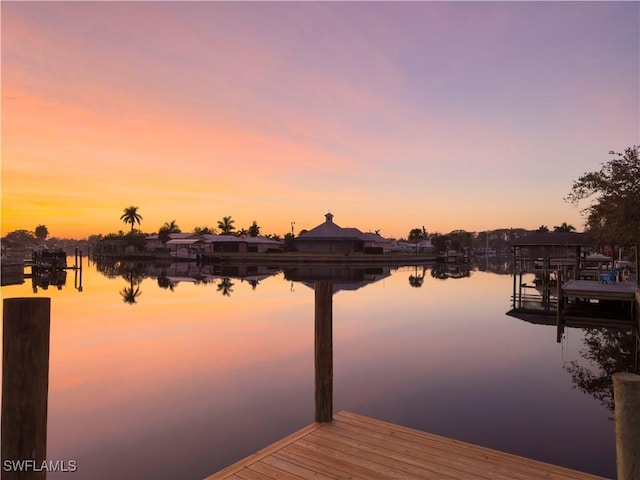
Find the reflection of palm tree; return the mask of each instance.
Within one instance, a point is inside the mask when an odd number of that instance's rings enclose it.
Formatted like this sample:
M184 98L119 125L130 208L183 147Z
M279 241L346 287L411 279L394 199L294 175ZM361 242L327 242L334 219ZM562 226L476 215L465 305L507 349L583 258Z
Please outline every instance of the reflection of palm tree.
M137 213L138 207L134 206L130 206L126 208L125 207L123 215L119 218L126 224L131 224L131 235L133 235L133 231L135 223L139 224L142 219L141 215Z
M165 272L162 273L162 274L158 276L157 280L159 288L168 289L173 292L176 284L167 277Z
M600 328L586 330L584 341L586 348L580 351L580 355L600 370L596 373L574 360L564 367L571 375L573 381L578 389L592 396L611 411L614 412L614 402L612 377L614 373L638 370L637 358L636 336L633 331L624 331Z
M418 274L418 266L415 266L415 275L410 275L409 278L409 282L412 287L420 288L423 284L424 279L426 270L426 266L423 266L422 274Z
M138 286L132 286L123 288L120 294L123 298L124 303L133 304L137 303L136 301L137 297L141 294L140 290Z
M254 291L256 288L259 283L259 281L255 279L253 279L248 281L248 282L251 286Z
M222 278L220 282L217 286L217 291L221 292L223 296L229 296L233 292L233 288L234 284L232 283L230 278Z
M139 285L144 277L144 275L139 273L134 270L124 275L129 281L129 285L121 290L120 294L123 298L123 302L130 304L135 304L137 297L141 295L142 292L140 290Z
M448 277L445 270L446 266L438 264L436 267L432 268L431 272L431 276L438 279L447 279Z

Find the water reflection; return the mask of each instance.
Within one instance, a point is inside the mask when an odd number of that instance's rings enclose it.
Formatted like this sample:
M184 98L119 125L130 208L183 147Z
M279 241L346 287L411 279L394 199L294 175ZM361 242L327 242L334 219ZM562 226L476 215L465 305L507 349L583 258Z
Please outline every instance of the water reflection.
M158 287L173 293L181 282L196 285L215 285L217 292L226 297L230 297L234 291L234 279L243 282L247 282L254 291L261 281L278 273L280 269L272 267L249 265L238 265L204 264L193 262L186 262L166 264L118 261L100 261L96 263L96 270L111 279L122 277L130 283L119 292L124 302L132 305L138 303L138 297L142 295L141 285L144 279L155 279Z
M583 392L592 396L611 412L614 413L614 401L612 375L619 372L633 372L640 373L638 368L639 354L639 339L636 331L632 329L625 330L600 328L586 329L584 337L584 347L580 352L582 358L588 362L588 366L572 359L564 368L570 373L576 388Z
M303 283L310 288L314 288L314 282L331 282L333 292L335 293L341 290L356 290L389 277L392 267L388 266L362 267L328 266L320 265L303 265L296 267L288 267L283 269L285 279L290 281Z
M426 264L422 266L422 270L419 274L419 268L416 264L414 274L410 275L408 280L410 285L415 288L419 288L422 287L426 273L427 268Z
M217 285L217 291L221 293L222 293L223 296L230 296L233 291L233 287L234 285L230 278L228 277L223 277L225 278L221 278Z
M557 343L562 343L567 338L567 329L572 328L579 329L583 332L583 346L579 351L580 359L574 359L563 363L563 368L570 374L574 388L592 397L611 412L614 412L614 403L612 374L620 372L633 372L640 373L640 333L636 324L630 317L626 320L624 313L629 316L629 307L625 302L591 303L586 305L598 308L598 316L594 315L588 309L584 309L584 316L575 315L561 320L557 312L558 275L556 271L546 268L536 268L530 265L522 264L513 274L512 309L507 312L509 316L537 325L555 326Z
M125 303L133 305L137 302L137 298L141 295L140 284L145 276L142 273L134 269L125 273L122 276L130 283L119 292Z
M86 270L86 292L80 296L48 289L55 296L52 320L48 455L60 460L78 459L84 478L202 478L310 423L313 418L314 380L314 295L313 282L331 279L341 292L333 297L334 410L350 410L415 428L610 477L616 472L609 411L573 383L564 364L590 368L596 385L599 372L579 350L584 347L581 329L559 346L552 340L554 329L506 317L512 278L474 270L464 281L442 281L432 275L432 266L386 267L356 271L306 266L288 270L249 266L145 265L132 263ZM22 296L31 286L2 287L4 296ZM137 290L133 309L118 292Z
M63 269L37 269L30 275L33 293L38 293L38 287L45 291L50 287L54 287L60 290L66 285L67 277L67 271Z
M468 277L471 275L471 269L470 265L466 264L439 263L434 266L431 272L431 277L441 280L445 280L451 278L456 279Z

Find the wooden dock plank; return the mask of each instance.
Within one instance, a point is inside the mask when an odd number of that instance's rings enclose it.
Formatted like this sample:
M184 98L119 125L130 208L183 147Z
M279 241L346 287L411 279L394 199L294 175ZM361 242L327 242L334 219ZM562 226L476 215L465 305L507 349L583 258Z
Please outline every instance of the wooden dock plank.
M335 465L331 465L325 462L320 461L314 454L308 455L296 449L295 445L289 445L286 448L275 453L274 456L285 458L294 463L309 468L313 470L327 475L334 479L366 480L370 480L368 477L358 476L346 469L340 468L343 466Z
M248 465L252 464L256 461L261 459L282 448L286 445L295 441L305 436L311 432L322 426L323 424L313 423L266 447L238 462L233 464L206 478L206 480L215 480L228 478L235 473L243 469Z
M445 456L478 463L485 466L497 465L506 467L512 476L521 473L527 478L587 478L596 479L601 477L593 476L561 467L476 445L432 434L374 419L349 412L341 412L335 415L336 420L354 423L360 422L363 428L376 429L386 433L396 441L406 439L417 444L423 449L430 451L435 450ZM552 472L557 475L567 475L554 477L540 476L540 472ZM534 477L529 476L534 473Z
M391 437L373 432L369 437L369 442L375 441L377 446L390 452L394 452L404 458L406 462L422 466L430 470L458 478L462 475L474 475L478 478L485 478L488 470L492 479L514 480L519 479L525 480L531 477L525 473L515 472L498 464L489 465L492 459L485 457L484 459L472 458L451 454L456 453L446 449L435 443L426 448L422 444L408 442L397 437ZM484 462L479 468L479 459Z
M324 480L342 479L359 480L429 480L433 479L454 480L602 480L600 477L439 436L348 412L339 412L330 423L315 423L263 449L207 478L206 480L232 479L237 480L307 480L311 479Z
M598 281L580 280L570 280L562 285L563 294L571 297L588 298L604 300L612 300L633 301L638 287L635 283L627 282L617 282L610 284L605 284Z

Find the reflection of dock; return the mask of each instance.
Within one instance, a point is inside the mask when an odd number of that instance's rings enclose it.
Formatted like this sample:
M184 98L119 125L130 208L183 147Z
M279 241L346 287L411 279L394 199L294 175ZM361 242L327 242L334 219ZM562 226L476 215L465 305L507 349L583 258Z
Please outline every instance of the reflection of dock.
M560 340L564 327L569 322L581 320L591 322L595 324L619 321L630 328L640 329L640 293L635 283L623 282L617 282L610 284L601 283L597 281L581 280L570 280L557 288L557 312L558 340Z
M491 478L524 478L531 479L568 478L576 480L601 479L596 476L435 435L347 412L339 412L330 423L314 423L207 478L209 480L252 478L268 479L277 478L309 479L314 478L374 478L380 480L404 478L420 479L451 478L474 480L485 480Z

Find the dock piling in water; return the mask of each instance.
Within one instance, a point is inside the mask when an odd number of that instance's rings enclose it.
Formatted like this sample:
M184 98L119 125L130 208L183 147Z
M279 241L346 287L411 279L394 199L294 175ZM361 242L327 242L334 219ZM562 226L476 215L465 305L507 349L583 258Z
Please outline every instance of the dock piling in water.
M50 308L50 298L11 298L3 300L3 353L1 431L1 440L2 480L17 479L45 479L46 471L33 468L22 471L4 468L7 462L32 461L34 466L39 466L46 458L48 384L49 368Z
M331 281L315 281L314 285L315 297L315 422L330 422L333 418L333 407L332 403L333 391L333 362L332 339L332 307L333 285Z
M615 410L616 454L617 476L618 480L636 480L640 478L640 375L626 372L613 374Z

